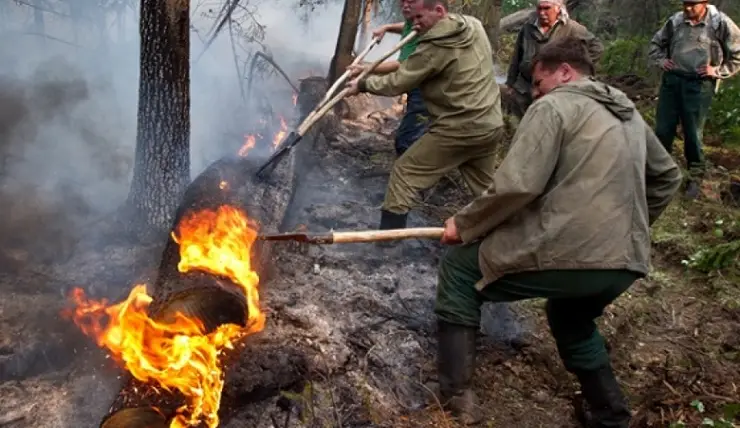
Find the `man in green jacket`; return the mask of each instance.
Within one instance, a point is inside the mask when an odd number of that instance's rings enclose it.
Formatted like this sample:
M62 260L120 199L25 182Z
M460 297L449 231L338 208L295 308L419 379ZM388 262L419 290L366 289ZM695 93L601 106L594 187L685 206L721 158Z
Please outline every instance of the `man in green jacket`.
M419 88L414 88L407 92L405 112L397 129L394 144L398 158L416 141L426 132L429 122L429 116L424 104ZM401 7L402 14L405 20L398 23L384 25L373 31L371 36L382 40L383 36L388 32L399 34L403 38L413 30L413 17L416 10L420 7L422 0L401 0ZM400 63L406 60L414 51L418 44L418 35L400 49L398 60L387 60L380 64L373 70L373 74L385 74L395 71L400 67ZM350 67L353 77L359 75L370 63Z
M438 319L438 367L440 401L465 422L474 423L479 410L471 387L482 302L508 302L532 298L547 298L546 311L550 329L566 369L578 376L589 411L581 415L591 427L628 427L630 411L611 368L605 344L594 323L606 306L628 289L634 281L648 274L650 255L650 226L658 218L679 188L682 173L625 93L592 79L593 65L581 43L576 38L565 38L545 46L533 60L534 103L527 110L505 159L496 171L492 185L481 195L446 221L443 243L464 245L450 247L440 262L435 312Z
M518 34L513 55L509 67L505 84L503 105L507 112L521 118L533 100L531 92L532 87L531 64L532 59L541 48L551 41L566 37L574 37L586 44L592 62L596 63L600 58L604 49L599 39L590 32L582 25L569 17L564 0L539 0L536 9L536 13L525 22Z
M683 0L683 11L673 15L653 37L650 44L649 58L652 64L664 70L662 78L656 115L656 134L668 151L672 152L678 123L682 126L684 141L684 154L690 175L686 189L686 196L692 199L699 197L700 182L704 172L704 160L702 146L702 134L714 93L720 80L733 76L740 68L740 29L730 18L705 0Z
M427 132L417 141L394 163L381 213L380 229L405 228L408 212L416 205L419 193L430 188L449 171L457 167L475 196L479 194L491 183L495 166L495 148L504 137L499 88L495 81L491 47L481 22L473 17L448 13L446 0L424 0L414 19L415 27L421 34L415 51L393 73L369 76L360 81L356 79L348 83L351 93L367 92L384 96L397 96L416 87L420 89L431 119Z

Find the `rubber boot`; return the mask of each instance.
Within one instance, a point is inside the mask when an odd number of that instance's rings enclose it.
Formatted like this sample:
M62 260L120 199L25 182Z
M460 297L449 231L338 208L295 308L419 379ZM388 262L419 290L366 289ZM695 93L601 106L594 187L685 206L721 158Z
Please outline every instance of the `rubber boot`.
M385 210L381 210L381 218L379 228L379 230L397 229L401 229L406 228L408 214L398 214L390 212Z
M625 398L610 365L608 364L600 369L585 371L577 371L576 374L581 385L582 397L587 405L576 409L578 418L585 428L628 428L631 417L630 411Z
M438 397L444 409L450 412L457 421L464 425L473 425L478 423L483 419L476 395L472 389L472 382L475 368L477 328L469 327L438 321L438 378L439 384Z
M695 200L699 198L701 191L700 182L694 179L688 181L685 192L685 198L691 200Z

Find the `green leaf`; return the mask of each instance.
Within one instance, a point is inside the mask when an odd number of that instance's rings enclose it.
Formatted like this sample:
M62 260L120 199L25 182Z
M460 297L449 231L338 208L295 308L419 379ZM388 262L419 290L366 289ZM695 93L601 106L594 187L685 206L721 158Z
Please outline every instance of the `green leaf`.
M740 416L740 403L733 403L727 405L723 407L723 412L724 418L730 421L734 420L736 417Z

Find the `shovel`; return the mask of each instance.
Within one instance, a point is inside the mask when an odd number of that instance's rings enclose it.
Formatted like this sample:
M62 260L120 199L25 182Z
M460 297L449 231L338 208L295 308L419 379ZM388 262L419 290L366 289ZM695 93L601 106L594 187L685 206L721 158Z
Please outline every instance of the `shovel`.
M351 231L332 231L325 233L298 233L268 234L258 235L257 240L274 241L288 241L312 244L364 243L371 242L387 241L424 238L425 239L441 239L445 229L441 227L422 227L420 228L414 228L379 230Z
M262 166L257 170L256 175L259 179L265 178L265 173L268 167L276 163L298 144L311 127L342 99L349 93L349 89L344 89L328 101L324 103L323 101L309 114L299 126L297 130L290 133L278 148ZM388 52L374 62L359 75L358 79L364 78L381 63L398 51L407 43L417 35L417 31L412 31L407 36L402 39Z

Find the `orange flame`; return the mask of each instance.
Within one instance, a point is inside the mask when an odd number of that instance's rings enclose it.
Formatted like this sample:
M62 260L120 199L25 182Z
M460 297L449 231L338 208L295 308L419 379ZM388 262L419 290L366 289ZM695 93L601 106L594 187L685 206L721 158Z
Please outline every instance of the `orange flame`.
M280 125L281 129L277 132L273 138L273 148L277 148L287 134L288 128L287 130L287 125L283 117L281 115L280 118Z
M224 205L215 210L203 210L183 218L178 225L177 234L173 233L172 237L180 246L180 261L177 268L181 272L187 272L191 270L198 270L228 277L242 288L247 300L249 316L248 320L247 333L253 333L263 330L265 323L265 316L259 306L258 282L259 278L256 272L251 269L250 250L257 236L257 225L248 219L242 211L234 207Z
M166 324L148 318L147 311L152 299L146 292L146 285L136 285L124 302L109 306L107 300L94 301L87 298L81 289L74 289L69 297L77 306L64 315L71 317L84 333L94 338L98 345L108 349L114 359L140 381L154 383L168 391L178 390L186 399L186 404L178 409L175 417L170 424L170 428L182 428L196 426L203 423L209 428L216 428L219 423L218 412L223 386L223 373L218 359L224 349L233 349L237 340L245 336L263 330L266 317L259 307L258 276L251 268L250 257L251 246L256 238L256 227L241 210L229 206L222 206L215 210L198 211L184 218L177 227L177 235L173 234L173 239L180 244L180 261L177 268L181 272L198 270L228 277L244 291L248 306L248 323L246 328L231 324L222 325L207 335L202 321L177 313L173 322Z
M256 136L251 134L245 136L245 141L242 147L239 149L238 154L241 157L246 157L251 149L255 147L256 143Z

